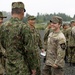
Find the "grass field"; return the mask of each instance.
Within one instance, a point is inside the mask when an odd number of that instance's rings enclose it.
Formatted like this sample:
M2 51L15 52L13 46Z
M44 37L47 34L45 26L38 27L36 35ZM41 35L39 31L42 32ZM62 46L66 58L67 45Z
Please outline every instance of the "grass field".
M35 24L35 27L40 30L44 30L46 27L46 23L38 23L40 24Z

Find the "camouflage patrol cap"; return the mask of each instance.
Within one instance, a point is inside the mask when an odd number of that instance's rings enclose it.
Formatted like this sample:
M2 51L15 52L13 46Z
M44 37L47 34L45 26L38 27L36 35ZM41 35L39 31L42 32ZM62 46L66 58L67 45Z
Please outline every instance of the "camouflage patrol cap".
M70 24L75 23L75 20L70 20L72 21L69 23L72 23Z
M62 18L58 16L53 16L51 20L50 21L50 22L55 23L63 24L62 23Z
M20 8L24 9L24 12L25 10L26 12L25 7L23 2L13 2L12 5L12 9L16 8Z
M37 18L33 16L28 16L28 20L35 20Z
M5 17L1 11L0 13L0 18L6 18L6 15Z
M63 23L63 26L69 26L69 23Z

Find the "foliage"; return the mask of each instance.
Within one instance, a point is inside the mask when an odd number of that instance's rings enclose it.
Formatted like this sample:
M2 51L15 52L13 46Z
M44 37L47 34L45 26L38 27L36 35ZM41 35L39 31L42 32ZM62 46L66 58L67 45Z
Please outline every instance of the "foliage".
M51 17L55 15L55 16L59 16L62 17L64 22L67 21L65 22L69 22L73 19L75 19L75 14L73 18L68 15L64 14L66 13L61 13L55 14L57 13L49 14L43 14L37 13L36 20L36 28L39 29L44 29L48 22L50 21ZM7 18L3 20L6 21L9 19L10 19L11 15L11 14L12 13L3 11L3 14L7 16ZM23 22L27 23L27 17L31 14L26 13L26 15L23 20Z
M36 29L43 30L44 30L46 26L45 22L44 24L40 23L36 23L38 24L35 24Z

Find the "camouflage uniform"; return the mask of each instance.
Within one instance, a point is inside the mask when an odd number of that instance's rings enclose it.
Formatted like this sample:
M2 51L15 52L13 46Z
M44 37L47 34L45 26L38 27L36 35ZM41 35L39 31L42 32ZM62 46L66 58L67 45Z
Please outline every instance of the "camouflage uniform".
M63 32L66 38L67 44L67 49L66 47L67 52L66 56L67 54L67 60L70 64L70 65L74 63L75 63L75 59L74 61L75 55L75 49L74 51L75 45L75 40L72 33L72 28L74 28L72 24L71 27L67 28L69 29L63 30ZM71 23L74 23L75 21L73 20L72 19Z
M48 25L45 30L44 39L44 46L45 52L47 49L47 44L49 32L50 34L52 32L50 23L49 21ZM46 58L46 56L44 56L43 62L45 62ZM49 27L48 28L48 26L49 26Z
M62 31L66 38L66 44L67 46L65 52L66 52L65 57L65 62L67 63L69 58L70 50L70 48L68 46L69 36L71 32L71 28L70 26L69 28L69 24L65 23L64 22ZM67 27L65 30L64 28L66 25ZM68 26L67 26L67 25L68 25Z
M64 59L65 55L65 45L66 41L65 37L61 31L57 32L51 32L48 37L48 45L47 50L46 59L45 66L43 70L42 75L64 75L63 66L64 68L65 63ZM53 21L51 22L55 24L56 22L57 24L59 20L60 22L59 17L54 17ZM53 67L54 63L55 64L59 66L56 68Z
M66 38L67 41L68 38L68 32L70 29L70 27L68 23L64 23L63 25L63 29L61 30L64 34Z
M29 70L34 68L34 64L35 64L32 60L32 59L34 56L34 51L33 53L34 48L33 48L34 46L33 45L31 32L29 27L19 19L15 17L13 18L12 16L11 19L10 19L6 22L2 24L2 26L0 28L0 32L1 36L0 34L1 43L3 47L6 51L6 55L7 53L6 58L6 75L32 75L30 74L31 72L31 70ZM24 6L22 2L14 2L13 4L12 2L12 7L15 8L22 8L20 7L24 8Z
M34 57L32 59L35 64L34 66L37 67L33 69L36 69L36 75L40 75L41 73L40 67L41 67L40 54L39 48L40 49L44 48L42 46L42 44L41 37L38 31L35 27L31 27L31 24L30 26L28 22L28 25L30 28L33 38L34 50ZM30 16L29 15L28 20L35 20L35 17L34 16ZM31 64L31 66L32 66L32 65Z
M0 43L0 75L3 75L5 72L5 51L1 45ZM5 15L4 17L2 12L0 12L0 27L3 22L3 18L7 18L6 17Z
M52 32L51 27L49 29L48 26L45 30L44 41L44 47L46 51L47 49L47 42L49 33ZM49 24L50 24L50 23L49 22Z
M68 49L69 47L68 54L68 62L70 62L70 65L75 63L75 38L73 37L72 30L73 27L69 29L71 30L68 31Z

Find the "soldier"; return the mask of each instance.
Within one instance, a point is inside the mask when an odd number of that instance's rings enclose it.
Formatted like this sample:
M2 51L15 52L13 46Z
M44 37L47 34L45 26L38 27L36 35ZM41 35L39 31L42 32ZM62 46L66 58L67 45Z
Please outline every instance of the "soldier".
M69 35L71 31L71 28L69 24L67 23L63 23L63 27L62 31L66 38L66 44L67 46L65 52L66 52L65 57L65 62L67 63L68 62L69 50L68 45Z
M71 20L70 24L72 28L73 27L75 26L75 20Z
M28 16L28 24L27 25L29 26L32 33L33 39L34 49L34 53L35 57L33 57L33 61L35 62L36 70L35 68L36 74L36 75L40 75L41 73L41 69L40 71L41 66L40 55L39 56L40 52L39 49L43 49L41 38L41 37L38 31L35 27L35 22L36 18L32 15Z
M26 11L25 8L24 4L21 2L13 2L12 5L12 9L11 14L12 16L9 20L2 24L2 26L0 28L0 35L1 33L0 37L2 46L6 51L6 55L7 53L6 58L6 75L35 75L35 64L32 58L37 55L34 55L34 50L33 52L34 48L33 41L30 29L26 24L22 22L22 20L24 16L24 12ZM33 66L30 66L31 65Z
M67 23L63 23L62 27L63 27L62 31L66 37L66 33L67 31L70 27L71 26Z
M51 29L54 31L50 33L48 37L48 44L46 58L45 66L43 70L42 75L64 75L64 71L63 68L65 64L64 60L65 54L66 40L64 34L60 31L60 27L62 23L62 18L58 16L53 16L55 17L52 17L51 21L50 19L51 25Z
M0 75L4 75L5 71L4 69L5 67L5 51L2 47L0 43ZM1 11L0 14L0 27L3 22L3 18L6 18L6 15L5 17Z
M74 39L75 35L74 37L75 33L73 36L75 24L75 20L72 20L71 23L71 28L68 33L69 37L68 42L68 49L69 47L68 56L69 54L68 58L68 62L70 62L70 66L73 65L75 66L75 37Z
M6 18L6 15L5 17L1 11L0 13L0 26L3 22L3 18Z
M51 23L49 22L48 21L47 26L45 30L44 39L44 46L45 52L47 49L47 42L49 33L52 32L51 27ZM46 56L44 56L43 62L45 62L46 58Z
M44 41L45 50L47 50L47 42L49 33L52 31L51 28L51 23L49 23L51 22L47 23L47 26L45 30Z

